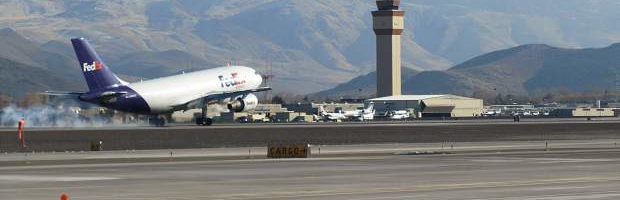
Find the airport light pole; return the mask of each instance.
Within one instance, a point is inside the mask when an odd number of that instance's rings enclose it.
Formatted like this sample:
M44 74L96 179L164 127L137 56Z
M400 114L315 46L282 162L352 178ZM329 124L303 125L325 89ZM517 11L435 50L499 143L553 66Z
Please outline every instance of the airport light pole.
M298 114L297 118L301 118L301 103L299 102L297 102L298 108Z

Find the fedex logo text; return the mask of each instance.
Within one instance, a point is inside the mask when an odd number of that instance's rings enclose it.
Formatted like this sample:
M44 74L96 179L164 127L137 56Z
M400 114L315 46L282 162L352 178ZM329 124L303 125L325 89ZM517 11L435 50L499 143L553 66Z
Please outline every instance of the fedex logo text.
M82 65L84 73L85 72L89 72L99 70L103 67L102 63L97 61L93 61L92 64L87 63L83 63Z
M218 76L222 88L235 87L239 87L244 84L245 84L246 81L244 80L238 80L240 79L237 72L234 72L229 75L231 76L224 76L222 75Z

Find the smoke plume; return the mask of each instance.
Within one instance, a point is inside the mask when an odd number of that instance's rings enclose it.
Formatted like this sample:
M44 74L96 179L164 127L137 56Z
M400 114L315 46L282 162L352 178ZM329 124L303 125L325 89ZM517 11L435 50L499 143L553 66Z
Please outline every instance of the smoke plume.
M142 122L134 117L130 116L120 117L109 114L102 114L93 109L83 110L79 107L63 105L38 105L24 108L13 105L0 109L0 126L5 127L17 127L18 121L22 118L24 118L26 122L26 127L92 127L125 126L136 126L142 124Z

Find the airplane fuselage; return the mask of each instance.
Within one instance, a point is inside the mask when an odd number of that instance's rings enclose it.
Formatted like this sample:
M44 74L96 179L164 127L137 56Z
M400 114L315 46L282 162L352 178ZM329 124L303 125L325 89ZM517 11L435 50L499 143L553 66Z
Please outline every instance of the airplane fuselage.
M227 66L176 75L144 81L120 85L98 91L92 91L81 96L80 99L106 107L121 111L145 114L156 114L169 113L178 110L187 109L178 105L213 94L240 91L258 88L262 82L262 77L252 68L241 66ZM105 98L101 98L102 94L104 97L106 93L116 93Z

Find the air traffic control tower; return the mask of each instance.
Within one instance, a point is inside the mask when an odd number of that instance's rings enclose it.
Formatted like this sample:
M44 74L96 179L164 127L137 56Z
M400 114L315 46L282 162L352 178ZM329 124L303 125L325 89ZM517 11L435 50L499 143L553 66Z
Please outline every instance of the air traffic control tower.
M377 61L376 65L377 77L377 96L380 97L401 95L401 33L403 32L404 24L404 17L405 11L399 10L400 0L377 0L376 2L378 10L372 12L373 20L373 27L376 37L376 51Z

